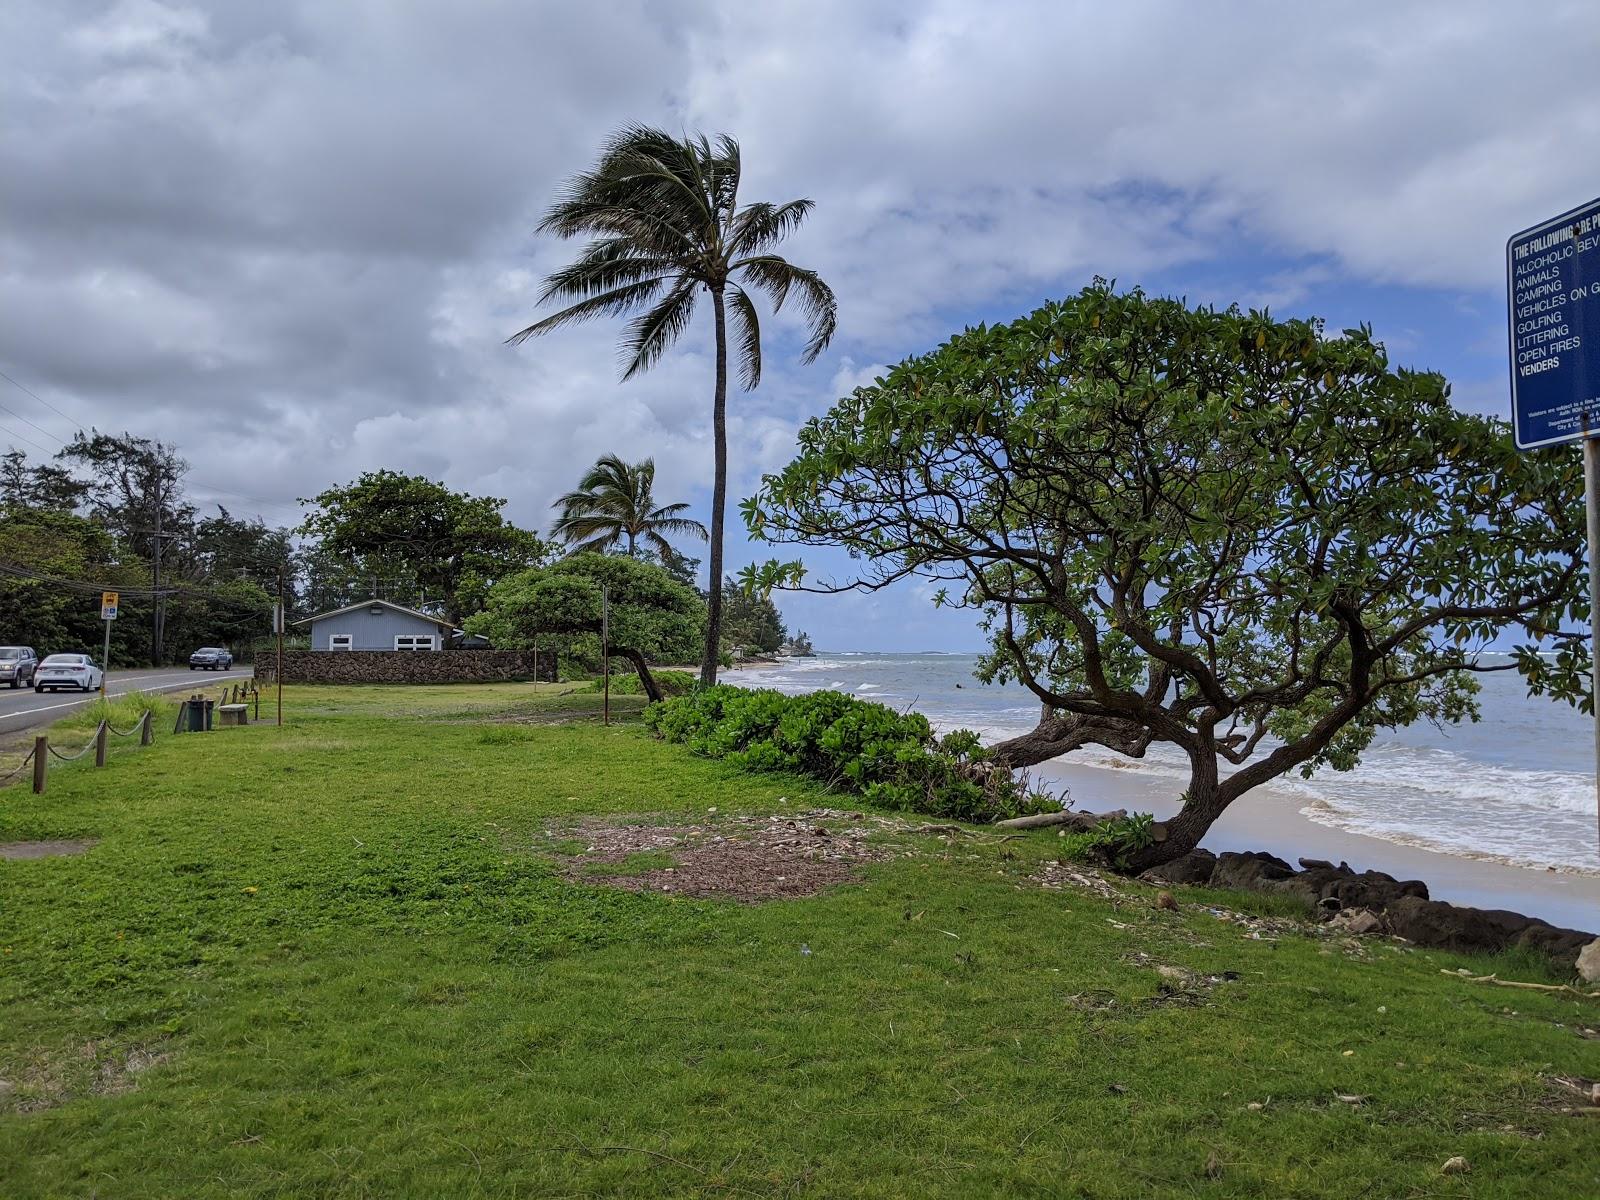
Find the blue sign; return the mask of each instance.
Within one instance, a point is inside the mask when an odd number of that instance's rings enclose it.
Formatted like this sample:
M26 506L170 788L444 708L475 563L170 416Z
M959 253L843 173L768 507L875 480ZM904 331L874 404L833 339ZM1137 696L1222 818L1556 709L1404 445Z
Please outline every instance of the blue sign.
M1596 200L1512 237L1506 246L1513 419L1516 448L1526 450L1600 435L1600 201Z

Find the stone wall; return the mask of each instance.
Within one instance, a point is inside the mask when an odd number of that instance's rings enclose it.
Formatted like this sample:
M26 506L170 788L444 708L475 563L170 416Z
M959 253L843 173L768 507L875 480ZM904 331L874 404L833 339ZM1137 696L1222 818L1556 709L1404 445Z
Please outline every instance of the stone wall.
M362 651L340 652L296 650L283 652L284 683L353 684L440 684L524 680L534 678L534 654L530 651L461 649L437 651ZM538 678L549 683L557 680L557 660L554 652L540 651ZM274 655L264 654L255 664L255 677L259 682L274 679Z

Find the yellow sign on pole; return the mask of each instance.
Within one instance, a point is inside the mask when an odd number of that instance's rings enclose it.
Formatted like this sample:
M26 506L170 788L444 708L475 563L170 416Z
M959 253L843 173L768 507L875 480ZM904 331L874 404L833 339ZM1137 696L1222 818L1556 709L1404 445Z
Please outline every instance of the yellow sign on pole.
M107 591L102 593L101 619L106 621L115 620L118 614L119 593L112 591Z

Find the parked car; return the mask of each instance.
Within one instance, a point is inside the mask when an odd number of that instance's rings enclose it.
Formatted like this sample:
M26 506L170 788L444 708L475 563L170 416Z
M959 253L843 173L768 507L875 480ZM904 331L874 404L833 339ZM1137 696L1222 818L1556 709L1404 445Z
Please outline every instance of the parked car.
M231 668L233 661L231 653L224 648L216 647L203 647L192 653L189 660L190 670L201 669L222 670Z
M0 646L0 683L8 684L10 688L15 689L26 683L31 683L38 665L38 660L34 650L30 647L20 646Z
M34 675L34 688L36 692L72 688L86 692L98 690L102 684L103 672L90 656L83 654L52 654L39 663Z

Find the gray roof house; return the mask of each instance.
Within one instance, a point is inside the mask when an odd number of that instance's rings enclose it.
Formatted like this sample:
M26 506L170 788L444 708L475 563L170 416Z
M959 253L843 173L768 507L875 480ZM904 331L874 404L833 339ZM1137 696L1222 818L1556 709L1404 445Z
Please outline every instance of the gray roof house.
M482 637L466 634L436 616L375 598L293 622L295 626L309 628L311 651L433 651L445 649L482 648L489 644Z

